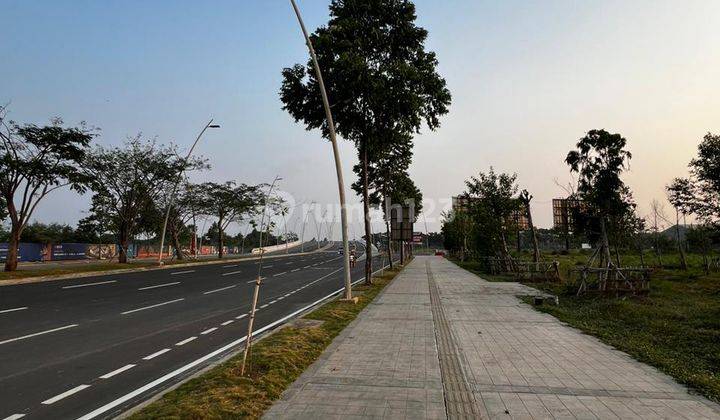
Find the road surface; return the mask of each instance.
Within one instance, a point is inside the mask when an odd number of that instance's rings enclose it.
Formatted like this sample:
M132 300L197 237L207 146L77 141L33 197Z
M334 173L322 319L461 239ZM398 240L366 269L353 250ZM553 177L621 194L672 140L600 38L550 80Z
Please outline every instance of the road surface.
M189 376L241 347L247 330L247 317L258 266L258 261L230 261L226 264L205 265L0 287L0 419L39 418L47 419L110 418ZM330 250L301 255L293 254L265 259L263 263L264 282L261 290L255 330L267 327L342 288L342 260L335 247ZM364 264L358 263L353 272L353 280L361 279ZM373 266L380 268L380 261L376 259Z

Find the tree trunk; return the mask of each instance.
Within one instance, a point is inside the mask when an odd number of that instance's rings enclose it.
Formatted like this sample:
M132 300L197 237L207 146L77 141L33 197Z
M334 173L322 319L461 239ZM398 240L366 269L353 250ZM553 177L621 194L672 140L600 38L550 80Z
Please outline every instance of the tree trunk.
M184 258L181 247L177 228L171 228L171 235L173 244L173 248L175 249L177 259L179 260L183 260Z
M363 207L365 223L366 249L365 272L365 285L372 285L372 268L371 231L370 218L369 195L368 164L367 147L364 147L363 154Z
M601 221L602 249L603 247L602 253L602 257L603 267L608 267L611 263L611 257L607 232L605 216L601 216Z
M218 258L222 260L224 253L223 244L224 246L224 230L222 227L223 218L223 214L221 212L219 215L218 222L217 227L218 225L218 243L219 247L218 252Z
M676 208L676 239L680 255L680 261L681 269L686 270L688 269L685 254L680 236L679 221L679 213Z
M393 267L392 255L391 246L391 240L390 225L389 221L386 221L386 226L387 246L387 252L389 260L389 265L392 270Z
M531 235L533 246L533 262L537 264L540 259L540 254L538 240L536 231L534 227L532 216L530 209L530 204L528 200L527 207L527 211L528 225Z
M18 263L18 250L20 239L20 231L17 226L13 223L9 240L7 255L4 271L16 271Z
M125 227L121 227L119 232L119 236L120 250L118 257L118 263L127 263L128 261L129 234L129 233Z

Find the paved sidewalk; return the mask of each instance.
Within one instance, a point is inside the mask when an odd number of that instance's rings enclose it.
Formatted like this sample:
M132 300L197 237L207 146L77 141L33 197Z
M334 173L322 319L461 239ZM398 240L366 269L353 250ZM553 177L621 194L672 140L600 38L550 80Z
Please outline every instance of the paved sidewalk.
M538 294L536 290L514 283L487 282L440 257L416 257L411 263L359 317L337 337L323 354L266 413L266 418L408 418L505 418L522 419L545 418L612 418L677 419L720 418L720 408L706 399L689 394L686 389L655 369L641 363L585 334L566 326L553 317L537 312L519 301L517 295Z

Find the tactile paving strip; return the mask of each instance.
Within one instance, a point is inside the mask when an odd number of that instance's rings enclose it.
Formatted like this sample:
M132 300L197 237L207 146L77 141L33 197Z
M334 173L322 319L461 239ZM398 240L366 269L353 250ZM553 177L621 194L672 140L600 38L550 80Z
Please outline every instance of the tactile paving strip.
M448 419L476 419L481 417L473 394L460 363L460 354L441 305L438 287L435 281L428 261L426 261L426 267L429 284L431 306L437 341L439 359Z

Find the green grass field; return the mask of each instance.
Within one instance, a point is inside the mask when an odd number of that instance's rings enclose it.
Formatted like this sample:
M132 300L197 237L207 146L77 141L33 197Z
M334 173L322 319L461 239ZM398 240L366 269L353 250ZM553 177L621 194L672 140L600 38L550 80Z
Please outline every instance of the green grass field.
M668 255L663 258L666 268L655 270L652 276L650 295L639 297L575 296L576 287L564 281L559 283L527 283L531 286L559 295L561 305L540 305L536 309L550 314L574 327L599 338L604 342L632 355L636 359L654 366L714 401L720 402L720 273L704 274L701 268L701 255L689 255L690 270L686 271L678 269L679 259L677 255ZM574 253L569 255L544 255L545 260L556 260L560 262L560 270L565 280L568 269L586 262L588 255L583 253ZM638 255L620 255L624 266L640 266ZM479 273L481 277L494 281L514 281L513 276L489 276ZM480 264L472 262L458 263L470 271L478 272ZM657 260L651 255L646 255L646 264L656 264Z

